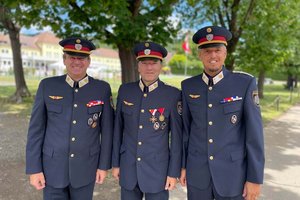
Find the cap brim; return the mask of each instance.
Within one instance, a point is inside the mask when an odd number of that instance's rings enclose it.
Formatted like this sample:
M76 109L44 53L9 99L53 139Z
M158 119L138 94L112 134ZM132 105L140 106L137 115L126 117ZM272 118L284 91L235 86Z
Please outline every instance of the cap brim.
M199 44L198 49L202 49L206 48L215 47L225 46L226 48L226 45L222 43L210 43L208 44L200 45Z
M91 54L89 54L76 52L68 51L63 51L67 54L73 56L87 57Z

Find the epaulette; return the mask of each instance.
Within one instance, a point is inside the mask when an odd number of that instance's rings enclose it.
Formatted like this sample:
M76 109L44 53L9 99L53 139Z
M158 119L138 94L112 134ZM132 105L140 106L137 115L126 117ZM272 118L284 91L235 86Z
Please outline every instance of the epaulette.
M247 75L251 77L255 77L253 75L246 72L240 71L233 71L233 73L235 73Z

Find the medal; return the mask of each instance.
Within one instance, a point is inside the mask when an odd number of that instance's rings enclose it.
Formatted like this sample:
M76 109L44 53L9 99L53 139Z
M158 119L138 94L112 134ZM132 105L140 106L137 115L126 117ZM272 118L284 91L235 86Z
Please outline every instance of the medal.
M98 114L96 112L93 116L93 120L96 121L98 118Z
M97 126L97 122L93 122L92 124L92 128L95 128Z
M93 122L93 120L94 119L90 118L88 120L88 125L91 126Z
M234 124L237 122L237 116L236 115L232 115L231 119L231 123Z
M157 109L149 109L149 111L151 114L152 115L149 120L153 123L155 123L157 120L156 116L155 118L155 114L157 110Z
M163 122L161 125L161 129L163 130L166 126L167 125L166 122Z
M101 111L99 114L99 119L102 113Z
M160 122L161 120L161 122L165 120L165 118L163 114L165 109L166 108L158 108L158 112L160 113L159 120Z
M160 126L158 122L155 122L153 126L154 129L157 130L161 127Z

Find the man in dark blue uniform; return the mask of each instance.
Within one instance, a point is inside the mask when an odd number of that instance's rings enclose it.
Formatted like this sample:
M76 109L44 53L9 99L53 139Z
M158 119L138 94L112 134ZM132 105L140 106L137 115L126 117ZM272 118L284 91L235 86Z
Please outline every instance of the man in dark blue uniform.
M162 60L167 54L167 50L160 45L152 42L144 42L136 45L134 49L138 64L138 70L141 76L140 80L136 82L121 85L118 94L114 134L113 147L113 176L120 181L121 189L121 200L141 200L145 194L146 200L167 200L169 195L167 190L171 190L175 187L176 179L180 176L182 149L182 132L181 105L181 94L178 89L167 85L160 81L159 77L162 67Z
M209 26L201 29L193 35L193 41L198 45L199 53L199 57L204 66L204 72L197 76L187 79L182 82L183 118L184 157L183 162L183 168L180 180L182 185L188 185L188 200L207 200L211 199L222 200L240 200L244 199L249 200L256 199L260 192L260 187L263 182L264 164L264 151L263 130L256 81L254 77L248 74L240 72L230 72L224 67L224 63L227 53L226 47L227 41L231 39L232 35L228 30L222 27L213 26Z
M71 200L87 200L92 199L95 182L102 184L107 174L107 170L111 168L111 158L113 127L113 119L114 113L111 100L111 90L109 84L103 81L96 80L86 74L86 70L90 64L90 52L95 49L94 43L81 38L68 38L63 40L59 43L63 48L63 60L67 71L66 75L44 79L40 83L33 108L28 133L26 152L26 173L30 175L30 183L38 190L44 189L44 200L54 199Z

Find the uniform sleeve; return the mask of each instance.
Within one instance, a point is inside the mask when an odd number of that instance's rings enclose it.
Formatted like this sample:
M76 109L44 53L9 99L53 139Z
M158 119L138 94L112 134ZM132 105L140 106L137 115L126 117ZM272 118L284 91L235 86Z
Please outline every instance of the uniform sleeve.
M27 138L26 153L26 174L31 174L38 173L43 171L42 164L42 149L47 123L47 112L45 104L43 92L44 82L42 81L39 86L37 92L31 115Z
M121 109L122 104L121 97L121 86L119 89L118 93L116 111L116 116L114 126L113 146L112 161L112 166L115 167L120 167L120 147L122 143L123 131L123 121Z
M255 78L253 78L247 90L246 96L244 104L244 116L245 122L244 120L246 131L246 140L247 162L247 181L254 183L263 184L264 165L265 161L264 152L264 145L263 128L260 109L258 99L257 89L256 82Z
M188 144L190 131L190 127L191 119L190 112L186 98L185 89L184 91L184 86L182 83L182 111L183 129L183 140L182 147L183 151L182 160L182 168L186 168L187 157L188 151Z
M180 177L181 168L182 148L182 128L181 107L181 94L179 91L178 94L172 106L171 113L170 123L171 139L170 152L170 156L168 172L168 176L173 177Z
M104 101L104 108L102 113L101 122L101 151L99 161L98 168L102 170L107 170L111 168L111 158L112 148L113 128L114 114L114 110L112 106L112 95L110 86L108 84L108 87L105 94Z

